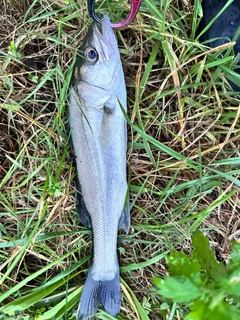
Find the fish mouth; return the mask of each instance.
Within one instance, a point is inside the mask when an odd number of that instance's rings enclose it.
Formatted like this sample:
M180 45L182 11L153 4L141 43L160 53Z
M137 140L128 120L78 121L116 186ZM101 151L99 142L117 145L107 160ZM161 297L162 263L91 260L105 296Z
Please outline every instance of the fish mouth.
M113 57L117 56L118 48L116 38L111 26L111 23L109 18L105 13L101 18L101 24L94 22L93 23L91 27L91 31L90 33L92 36L92 44L93 42L95 48L98 52L103 57L104 61L110 61Z
M109 41L111 38L112 33L113 35L112 29L110 24L111 24L109 17L105 14L101 16L101 24L94 22L92 26L93 32L94 33L103 41Z

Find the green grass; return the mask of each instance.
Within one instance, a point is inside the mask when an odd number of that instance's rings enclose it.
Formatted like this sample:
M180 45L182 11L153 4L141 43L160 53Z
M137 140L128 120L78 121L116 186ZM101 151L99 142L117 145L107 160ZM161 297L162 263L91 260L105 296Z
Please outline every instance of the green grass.
M127 158L132 222L129 236L120 232L118 248L121 268L122 308L120 314L115 318L102 311L98 312L98 319L155 319L183 319L190 310L174 301L167 301L157 290L151 278L164 278L168 273L166 258L171 250L182 251L188 255L192 250L191 236L199 228L209 237L211 247L223 261L228 262L232 239L239 240L238 225L240 178L239 142L240 138L239 113L239 98L231 91L223 72L235 81L237 75L231 70L235 63L231 43L220 48L210 49L196 41L196 31L202 14L200 1L189 2L170 0L164 2L146 0L142 2L139 15L128 28L116 31L121 55L128 93L128 151ZM0 40L0 233L0 319L74 319L90 259L91 245L91 231L81 226L78 220L75 208L75 169L72 162L67 129L68 118L67 114L68 90L77 49L84 37L90 22L85 1L42 0L29 2L24 0L4 1L4 9L0 19L4 36ZM128 8L123 1L101 1L96 4L98 13L109 11L112 21L118 21L127 14Z

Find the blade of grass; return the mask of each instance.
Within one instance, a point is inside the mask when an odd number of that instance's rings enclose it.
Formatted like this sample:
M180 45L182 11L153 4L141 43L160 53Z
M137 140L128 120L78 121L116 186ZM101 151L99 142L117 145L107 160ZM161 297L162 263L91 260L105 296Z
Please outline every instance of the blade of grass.
M69 312L79 300L80 293L82 292L83 286L81 286L73 292L67 295L65 299L64 299L56 305L54 306L49 310L38 316L38 320L47 320L58 319L62 319L63 316L67 314L68 310Z
M124 280L121 277L121 282L126 289L127 291L130 295L133 300L134 303L140 316L140 319L143 320L150 320L147 314L141 305L133 292ZM130 301L129 301L130 303L132 302Z
M46 283L42 286L35 289L29 294L23 296L12 301L4 306L0 308L0 311L6 314L12 314L16 312L16 311L20 312L28 308L44 298L49 295L78 274L83 271L79 271L75 273L72 273L88 260L89 256L83 258L78 262L74 264L70 267L57 275L57 276Z
M212 25L216 20L226 9L234 0L228 0L227 2L219 12L209 23L202 31L197 37L196 39L199 39Z

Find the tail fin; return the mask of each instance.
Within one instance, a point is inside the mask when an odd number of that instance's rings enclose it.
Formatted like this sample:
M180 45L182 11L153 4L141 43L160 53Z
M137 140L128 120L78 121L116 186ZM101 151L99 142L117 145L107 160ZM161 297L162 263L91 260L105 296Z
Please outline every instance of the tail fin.
M107 312L114 317L120 311L121 303L120 285L120 281L119 268L117 273L113 279L109 281L96 281L93 279L91 269L90 269L85 283L82 295L80 301L76 318L78 320L89 320L96 314L98 306L102 304Z

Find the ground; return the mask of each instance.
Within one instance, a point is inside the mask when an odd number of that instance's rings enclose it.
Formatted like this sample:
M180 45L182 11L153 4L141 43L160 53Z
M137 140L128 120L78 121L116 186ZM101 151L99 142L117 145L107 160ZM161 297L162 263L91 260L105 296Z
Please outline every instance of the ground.
M128 148L127 159L131 209L131 227L129 235L120 232L118 250L121 268L123 300L121 312L117 319L184 319L184 308L168 303L165 316L161 311L167 303L157 292L152 277L165 277L168 272L164 257L172 250L182 251L188 254L192 251L191 236L199 227L209 239L218 261L228 262L232 239L239 241L240 183L240 162L239 152L240 130L240 98L233 92L224 75L234 66L232 43L213 50L199 43L195 33L201 17L200 2L168 0L164 2L145 0L136 19L128 28L116 31L126 82L128 98ZM16 311L14 319L61 319L74 319L82 286L85 280L91 251L91 232L82 226L78 220L75 207L75 169L68 140L67 117L68 90L76 51L85 35L90 21L85 0L61 0L3 0L0 21L0 202L0 274L1 306L10 306L1 319L11 318ZM117 21L128 12L129 7L126 3L101 1L97 6L99 12L109 12L113 20ZM116 319L101 312L98 319Z

